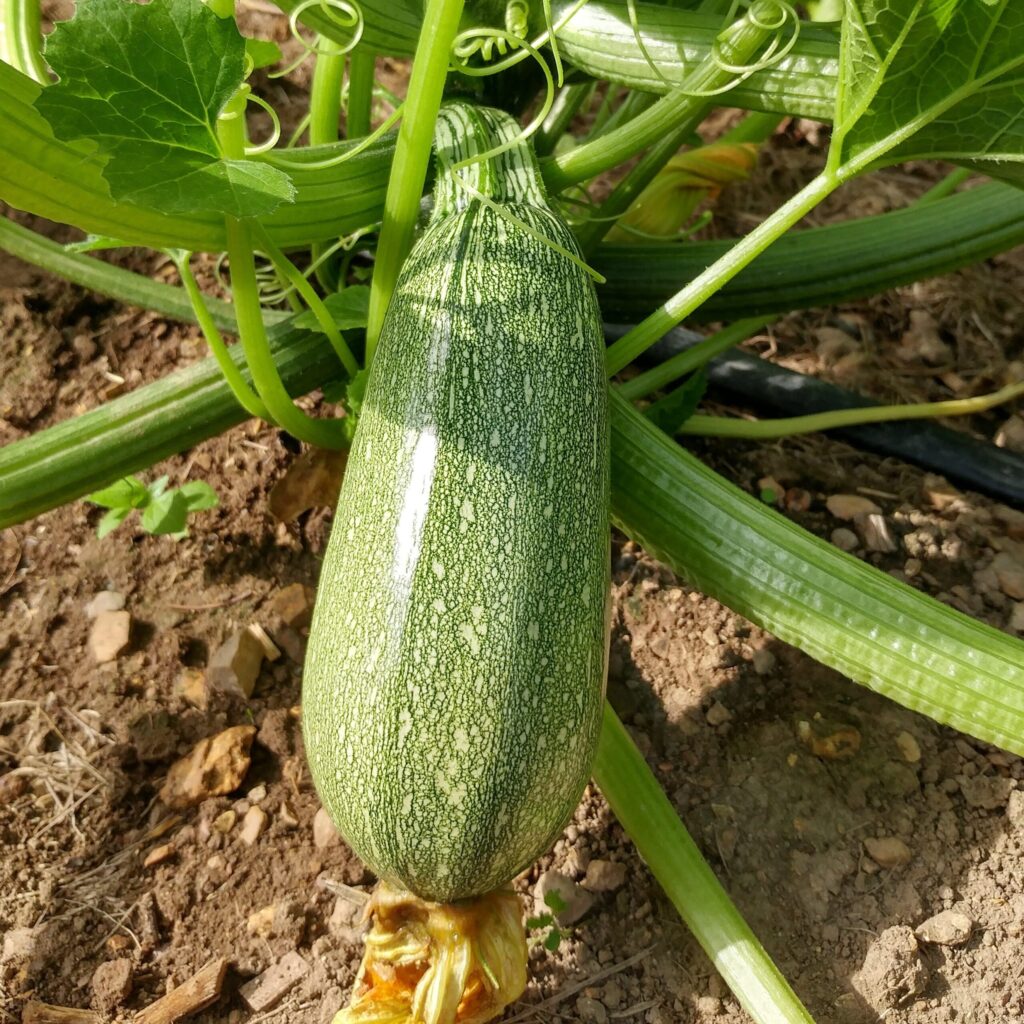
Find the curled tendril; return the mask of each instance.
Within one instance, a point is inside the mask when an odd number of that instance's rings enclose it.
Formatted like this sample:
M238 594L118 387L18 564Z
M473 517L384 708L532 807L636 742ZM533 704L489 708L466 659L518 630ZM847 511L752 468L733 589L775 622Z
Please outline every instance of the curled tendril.
M635 0L626 0L630 22L638 48L655 76L671 90L695 97L712 97L723 94L733 89L755 73L777 64L790 52L797 41L800 30L800 20L793 6L786 0L754 0L748 5L745 17L753 26L777 33L760 58L749 64L732 64L725 57L722 51L727 42L716 38L711 50L710 60L722 71L736 76L733 80L717 88L705 90L685 89L670 82L654 61L643 39L639 24ZM788 22L792 27L792 31L785 43L780 43L780 34ZM739 5L734 2L726 19L731 22Z
M404 113L404 104L401 104L377 129L346 151L336 156L319 160L301 160L278 153L267 153L265 160L275 166L285 169L320 170L335 167L363 152L376 142L400 120Z
M255 94L250 92L246 100L253 102L263 109L270 117L272 128L270 136L263 142L255 145L247 146L245 150L246 156L252 156L264 153L274 148L281 137L281 125L280 120L276 112L268 102Z
M269 78L279 78L291 73L311 54L319 56L343 56L356 47L362 39L365 22L361 7L351 0L303 0L291 12L289 18L289 29L293 38L303 47L303 52L287 66L269 74ZM340 28L353 30L351 38L343 44L325 40L323 36L317 36L317 42L312 42L303 37L299 29L299 20L304 12L317 6L325 17Z

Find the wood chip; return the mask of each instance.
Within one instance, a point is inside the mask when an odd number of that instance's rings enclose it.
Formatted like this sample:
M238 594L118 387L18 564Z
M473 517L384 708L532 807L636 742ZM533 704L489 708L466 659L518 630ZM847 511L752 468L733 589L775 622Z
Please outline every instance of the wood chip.
M305 960L295 951L288 953L278 962L240 988L239 995L252 1012L263 1012L279 1001L310 969Z
M22 1012L22 1024L102 1024L104 1018L100 1013L90 1010L79 1009L48 1004L30 999L25 1005Z
M218 1000L229 964L226 958L219 958L208 963L193 977L138 1013L135 1018L135 1024L171 1024L200 1011Z

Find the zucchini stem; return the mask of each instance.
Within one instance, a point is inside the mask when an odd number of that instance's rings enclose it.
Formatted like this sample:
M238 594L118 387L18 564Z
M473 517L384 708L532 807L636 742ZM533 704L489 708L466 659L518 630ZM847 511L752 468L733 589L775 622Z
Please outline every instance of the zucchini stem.
M348 101L346 111L346 137L350 140L368 135L371 129L376 57L375 53L365 47L357 47L351 54L349 58L348 89Z

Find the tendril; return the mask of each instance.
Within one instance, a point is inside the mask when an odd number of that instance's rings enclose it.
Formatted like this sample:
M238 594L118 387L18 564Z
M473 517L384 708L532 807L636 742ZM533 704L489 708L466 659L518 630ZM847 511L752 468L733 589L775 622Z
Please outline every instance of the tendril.
M287 66L269 74L269 78L280 78L292 72L311 54L318 56L343 56L359 45L364 29L364 15L359 5L351 0L302 0L291 12L288 23L291 35L301 45L303 52ZM327 40L319 34L314 43L303 37L299 29L299 20L304 12L318 6L326 18L342 29L353 29L352 37L344 45Z
M264 142L254 145L246 146L245 150L246 156L255 156L266 152L275 147L281 136L281 125L280 120L276 112L268 102L251 91L247 97L247 101L253 102L264 110L270 118L272 126L271 134Z
M309 170L319 170L332 168L360 154L376 142L400 120L404 113L404 104L401 104L375 131L362 139L355 145L336 156L319 160L298 159L280 153L268 152L263 159L272 165L286 169Z

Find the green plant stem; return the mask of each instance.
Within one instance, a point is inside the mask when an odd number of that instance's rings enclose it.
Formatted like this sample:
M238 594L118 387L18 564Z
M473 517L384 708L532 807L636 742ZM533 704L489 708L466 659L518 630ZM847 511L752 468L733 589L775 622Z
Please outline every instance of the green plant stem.
M627 90L624 97L617 107L608 114L598 130L593 131L588 138L588 142L606 136L611 132L633 121L639 114L648 109L656 103L658 98L655 94L636 90Z
M42 37L39 0L1 0L0 5L0 59L28 76L41 85L48 85L51 79L47 66L42 56L43 35Z
M350 377L354 377L359 371L359 365L322 300L308 280L273 242L265 231L257 226L255 231L261 247L271 259L278 273L285 278L302 298L313 313L334 350Z
M423 27L414 60L386 198L380 241L377 251L371 290L366 341L366 366L370 365L400 268L411 242L418 214L432 148L434 127L441 101L448 68L451 45L457 32L465 0L428 0L424 13Z
M233 359L191 271L188 253L177 263L184 286L192 305L196 318L210 349L238 402L251 416L269 420L270 416L266 407L245 380Z
M736 78L735 72L726 70L710 55L694 68L677 91L668 94L623 126L566 153L552 158L541 165L545 181L553 193L594 176L625 161L638 152L664 140L667 136L678 137L684 127L689 131L699 122L709 103L709 94L722 89ZM722 54L728 63L734 66L745 64L774 33L744 16L728 28L720 38Z
M971 168L958 168L950 172L947 176L923 194L916 200L917 204L925 203L949 196L975 173Z
M647 371L617 385L616 391L624 399L630 401L645 397L704 365L712 359L748 338L774 319L770 316L743 319L711 335L701 342L679 353Z
M310 94L309 109L309 143L314 146L336 142L339 137L339 122L341 110L341 95L345 66L345 55L332 52L321 52L316 56Z
M594 779L646 864L733 993L758 1024L814 1024L809 1015L729 897L694 842L626 730L607 702L593 773Z
M597 83L593 81L564 85L556 96L551 109L541 126L533 137L535 153L540 157L548 155L568 129L573 119L583 105L592 95Z
M358 47L349 55L348 99L346 121L346 138L351 139L360 138L369 134L372 122L372 111L376 56L374 52L364 47Z
M254 258L254 236L250 222L229 217L224 219L231 276L232 300L235 309L239 336L252 376L256 392L275 422L301 441L327 448L345 448L349 443L338 421L314 419L294 405L278 373L264 325ZM244 159L246 142L245 97L241 91L228 105L218 124L218 138L225 156L235 159Z
M617 373L684 319L833 191L840 182L836 176L823 172L730 249L727 253L694 279L636 327L607 350L606 361L609 375Z
M964 399L902 405L875 406L837 410L794 417L754 420L696 414L686 421L677 432L682 434L764 440L872 423L968 415L986 411L1024 395L1024 383L1016 383L985 395Z

